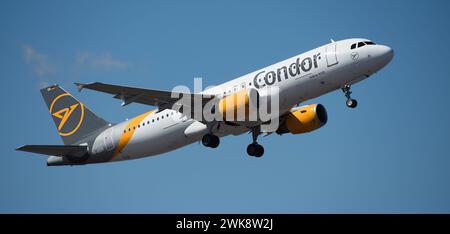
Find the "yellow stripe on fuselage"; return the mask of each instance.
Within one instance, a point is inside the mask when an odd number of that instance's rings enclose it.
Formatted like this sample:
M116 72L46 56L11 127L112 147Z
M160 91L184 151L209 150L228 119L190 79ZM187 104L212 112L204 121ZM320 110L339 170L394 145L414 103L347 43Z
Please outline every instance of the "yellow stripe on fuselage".
M152 111L147 112L136 117L130 120L124 129L122 129L122 135L120 139L117 147L115 150L112 158L111 161L115 159L121 152L124 149L131 139L135 132L138 128L137 126L149 115L155 111L156 110L152 110Z

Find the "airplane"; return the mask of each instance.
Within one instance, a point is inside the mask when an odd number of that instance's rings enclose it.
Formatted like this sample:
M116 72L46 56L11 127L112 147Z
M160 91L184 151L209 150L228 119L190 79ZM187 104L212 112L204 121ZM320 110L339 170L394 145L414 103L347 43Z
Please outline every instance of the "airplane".
M47 166L80 165L128 160L135 159L162 154L199 141L206 147L215 148L219 146L221 137L251 133L252 141L247 148L248 155L254 157L262 157L265 149L257 142L258 136L275 133L280 135L288 133L295 134L308 133L324 126L327 122L328 116L325 107L321 104L299 105L306 101L336 90L342 90L346 98L346 107L355 108L358 102L351 97L351 86L369 77L383 68L393 59L394 53L390 47L377 44L370 40L361 38L354 38L337 41L332 40L327 44L250 73L214 87L195 93L165 91L106 84L97 82L91 83L75 83L79 91L86 89L107 93L122 101L123 107L133 102L158 107L122 123L112 124L97 115L57 84L41 89L41 93L47 105L64 145L24 145L15 150L47 155ZM250 105L254 109L260 108L260 100L271 98L271 93L266 90L276 87L278 98L278 115L270 120L277 123L277 128L266 132L261 127L265 122L259 118L249 120L247 111L242 121L226 117L235 117L238 109L250 110ZM219 113L226 118L208 120L195 109L191 102L179 103L183 95L200 101L200 106L206 109L206 103L213 102L210 113Z

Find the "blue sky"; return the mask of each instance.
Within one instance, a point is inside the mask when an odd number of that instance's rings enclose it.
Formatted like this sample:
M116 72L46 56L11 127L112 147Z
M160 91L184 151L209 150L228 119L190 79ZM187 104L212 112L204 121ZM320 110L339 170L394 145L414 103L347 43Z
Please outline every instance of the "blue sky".
M450 212L450 165L448 133L450 129L448 62L450 57L449 1L126 1L0 1L0 75L2 83L2 128L0 154L0 213L104 212L171 213L286 213ZM260 140L267 153L260 159L247 157L245 150L251 139L249 135L224 138L217 150L206 148L197 143L160 156L119 163L53 168L45 167L45 156L17 152L13 149L24 144L62 144L38 90L46 84L59 83L99 115L112 122L119 122L153 108L137 104L121 108L119 102L108 95L87 91L79 94L72 83L95 81L170 90L177 85L193 86L193 77L203 77L204 85L217 84L324 44L331 38L338 40L352 37L364 37L395 48L395 58L387 67L366 81L353 86L353 97L358 99L360 105L354 110L347 109L343 94L338 91L308 102L325 104L330 119L326 126L310 134L298 135L269 136Z

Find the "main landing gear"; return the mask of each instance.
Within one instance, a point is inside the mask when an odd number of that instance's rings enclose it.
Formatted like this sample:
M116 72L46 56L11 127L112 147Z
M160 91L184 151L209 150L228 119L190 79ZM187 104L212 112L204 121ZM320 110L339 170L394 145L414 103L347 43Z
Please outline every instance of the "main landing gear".
M207 147L213 148L217 148L219 146L220 142L220 138L212 134L205 134L202 139L202 144Z
M257 142L257 138L260 132L259 131L259 127L258 130L254 129L252 131L252 135L253 143L249 144L247 148L247 152L249 156L259 157L263 156L264 152L264 150L263 146L258 144Z
M247 146L247 152L249 156L259 157L263 156L264 152L264 148L263 146L258 144L257 142L257 138L260 133L260 126L256 127L251 130L253 142ZM220 142L220 138L214 134L208 133L203 136L202 140L202 144L207 147L213 148L217 148L219 146Z
M345 96L347 99L346 103L347 107L351 108L355 108L357 106L357 102L356 100L351 98L351 96L350 96L352 92L351 91L351 86L347 84L348 85L345 85L342 89L343 93L344 91Z

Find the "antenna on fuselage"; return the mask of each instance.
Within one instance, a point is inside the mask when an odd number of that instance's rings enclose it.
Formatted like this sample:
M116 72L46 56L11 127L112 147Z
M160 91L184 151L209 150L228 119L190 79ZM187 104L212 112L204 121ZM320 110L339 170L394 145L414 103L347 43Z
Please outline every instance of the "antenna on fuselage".
M335 42L331 37L330 41L333 43L335 43Z

